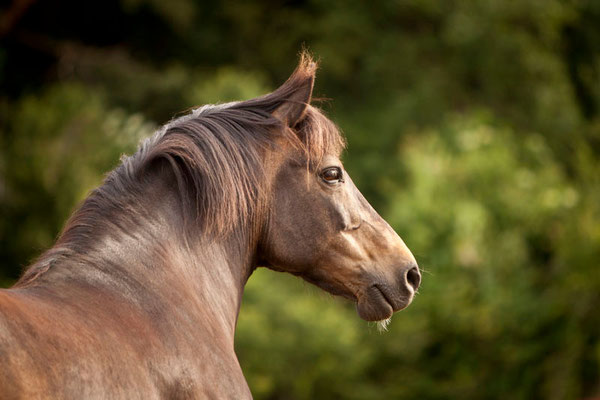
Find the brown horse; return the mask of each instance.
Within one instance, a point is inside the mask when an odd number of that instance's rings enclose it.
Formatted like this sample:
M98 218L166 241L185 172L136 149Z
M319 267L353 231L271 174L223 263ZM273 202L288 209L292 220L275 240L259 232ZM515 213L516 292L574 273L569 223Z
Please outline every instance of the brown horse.
M4 399L67 398L71 399L246 398L252 397L234 351L234 333L244 285L255 268L263 266L297 275L332 293L356 301L359 316L370 321L384 321L409 304L421 280L414 258L401 239L365 200L343 168L339 158L345 143L335 125L310 103L316 64L305 54L293 75L273 93L251 100L201 108L164 126L108 176L103 185L92 192L70 219L56 244L25 272L14 288L0 291L0 397Z

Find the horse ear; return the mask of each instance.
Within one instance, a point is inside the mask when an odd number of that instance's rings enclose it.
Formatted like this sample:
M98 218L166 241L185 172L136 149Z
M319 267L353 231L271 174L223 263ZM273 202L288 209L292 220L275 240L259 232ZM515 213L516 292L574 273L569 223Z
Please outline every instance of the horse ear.
M280 103L272 113L273 116L281 121L289 127L293 127L304 117L307 107L310 103L313 89L315 76L317 65L307 53L303 51L298 67L283 85L271 94L280 98Z

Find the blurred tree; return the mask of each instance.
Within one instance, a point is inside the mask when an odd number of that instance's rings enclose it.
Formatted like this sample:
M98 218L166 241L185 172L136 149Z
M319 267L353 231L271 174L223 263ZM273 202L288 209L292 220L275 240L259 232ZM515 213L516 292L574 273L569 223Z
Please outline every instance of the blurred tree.
M120 152L133 149L140 138L152 132L153 124L147 123L140 114L127 114L117 109L110 110L100 96L77 84L62 84L47 87L39 96L24 96L3 112L8 116L3 137L2 155L0 167L2 190L0 194L2 213L0 220L0 253L6 266L0 280L15 279L25 265L31 261L31 257L52 245L58 232L76 204L86 196L87 191L100 184L103 174L116 166Z

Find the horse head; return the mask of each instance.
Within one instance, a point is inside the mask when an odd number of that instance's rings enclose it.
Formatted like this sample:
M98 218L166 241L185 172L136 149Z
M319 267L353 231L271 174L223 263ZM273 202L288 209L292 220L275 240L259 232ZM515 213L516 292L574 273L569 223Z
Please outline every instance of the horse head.
M421 276L415 259L401 238L371 206L355 185L339 159L345 143L338 129L320 110L310 105L316 66L305 54L293 75L278 89L267 96L278 105L271 114L281 122L283 145L268 158L270 196L266 222L260 242L260 263L274 270L292 273L335 295L340 295L356 302L359 316L367 321L386 321L396 311L402 310L410 304L421 281Z

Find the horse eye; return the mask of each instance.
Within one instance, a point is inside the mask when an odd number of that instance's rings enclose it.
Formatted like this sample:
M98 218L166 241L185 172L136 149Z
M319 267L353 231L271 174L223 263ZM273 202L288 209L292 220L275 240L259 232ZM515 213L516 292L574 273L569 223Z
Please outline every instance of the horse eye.
M340 168L336 167L325 168L321 173L321 178L327 183L331 184L336 183L342 181L342 172Z

